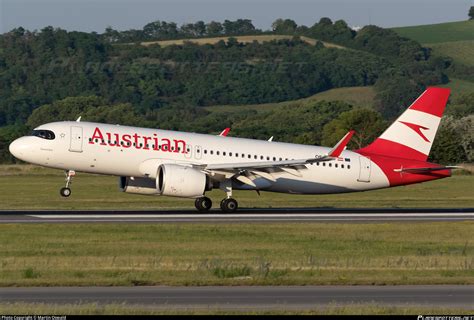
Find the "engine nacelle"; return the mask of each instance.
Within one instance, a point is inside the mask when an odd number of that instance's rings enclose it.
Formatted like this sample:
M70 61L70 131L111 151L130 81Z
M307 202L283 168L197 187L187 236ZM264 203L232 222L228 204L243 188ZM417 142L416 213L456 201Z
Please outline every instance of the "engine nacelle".
M167 196L194 198L201 197L204 193L204 192L213 189L208 176L202 172L194 168L187 166L172 164L163 164L159 166L158 171L156 184L159 194Z
M128 193L138 194L151 195L159 195L160 193L157 188L157 184L155 179L144 178L138 177L119 177L119 185L120 191Z

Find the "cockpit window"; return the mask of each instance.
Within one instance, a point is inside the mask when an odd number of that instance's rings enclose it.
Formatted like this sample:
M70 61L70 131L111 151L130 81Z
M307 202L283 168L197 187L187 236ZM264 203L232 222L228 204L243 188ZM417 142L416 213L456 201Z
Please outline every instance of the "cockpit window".
M55 139L55 135L52 131L48 130L33 130L31 133L32 136L36 136L40 138L49 140L53 140Z

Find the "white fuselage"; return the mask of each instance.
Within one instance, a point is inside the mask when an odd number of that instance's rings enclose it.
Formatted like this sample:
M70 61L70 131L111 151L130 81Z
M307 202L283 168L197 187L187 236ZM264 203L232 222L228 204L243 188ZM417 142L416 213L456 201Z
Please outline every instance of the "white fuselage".
M107 175L156 178L157 167L162 164L223 164L273 161L314 158L325 155L330 149L325 147L303 145L190 133L85 122L56 122L43 125L37 128L54 131L55 138L50 140L34 136L26 136L19 139L14 151L15 156L25 161L46 167ZM275 182L259 177L254 178L255 187L237 182L231 183L234 189L254 189L277 192L308 194L321 194L359 191L389 187L389 181L380 168L368 158L357 153L345 150L337 160L309 164L299 167L298 174L282 171L274 172Z

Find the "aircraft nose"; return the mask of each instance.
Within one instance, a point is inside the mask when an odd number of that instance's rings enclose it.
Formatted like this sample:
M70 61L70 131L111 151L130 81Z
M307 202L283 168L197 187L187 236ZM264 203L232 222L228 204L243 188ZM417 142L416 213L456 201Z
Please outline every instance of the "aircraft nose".
M21 137L13 141L9 146L9 150L12 155L19 159L23 159L21 158L25 155L26 149L27 151L28 146L25 142L25 137Z

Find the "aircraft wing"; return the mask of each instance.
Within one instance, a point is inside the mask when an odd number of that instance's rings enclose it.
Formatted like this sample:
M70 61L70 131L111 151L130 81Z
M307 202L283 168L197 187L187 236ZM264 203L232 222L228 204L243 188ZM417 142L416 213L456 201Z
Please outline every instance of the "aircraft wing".
M248 176L259 176L265 179L273 182L276 181L271 173L284 171L285 172L297 176L301 176L300 169L306 169L306 165L318 162L330 161L339 157L354 133L354 131L349 131L336 145L336 146L325 155L318 157L302 159L298 159L274 161L260 161L233 163L209 164L197 164L193 166L207 172L213 176L217 175L227 179L234 178L248 185L255 186L252 180Z

